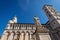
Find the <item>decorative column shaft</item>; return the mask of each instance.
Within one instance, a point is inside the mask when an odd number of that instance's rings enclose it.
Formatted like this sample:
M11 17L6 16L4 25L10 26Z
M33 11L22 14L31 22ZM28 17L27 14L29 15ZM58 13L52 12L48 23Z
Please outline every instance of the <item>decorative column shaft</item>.
M18 34L15 34L14 40L18 40Z
M20 38L19 40L24 40L24 33L21 33Z
M30 33L30 40L33 40L32 35L32 33Z
M26 33L25 36L25 40L29 40L29 33Z
M16 33L14 37L14 40L18 40L19 38L19 33Z
M21 33L19 36L19 40L21 40Z
M14 40L14 33L11 33L9 36L8 40Z

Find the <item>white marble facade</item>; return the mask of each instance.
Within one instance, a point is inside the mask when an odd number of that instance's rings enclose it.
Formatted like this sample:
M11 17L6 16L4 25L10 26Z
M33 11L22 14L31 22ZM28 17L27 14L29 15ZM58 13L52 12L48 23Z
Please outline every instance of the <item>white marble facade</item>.
M2 36L2 35L1 40L51 40L51 38L49 34L49 32L46 32L46 28L43 27L41 24L39 20L38 17L35 16L34 18L34 23L17 23L17 17L15 16L13 20L9 20L9 21L4 31ZM42 29L42 30L41 30ZM43 31L43 32L42 31ZM42 34L41 33L42 33Z

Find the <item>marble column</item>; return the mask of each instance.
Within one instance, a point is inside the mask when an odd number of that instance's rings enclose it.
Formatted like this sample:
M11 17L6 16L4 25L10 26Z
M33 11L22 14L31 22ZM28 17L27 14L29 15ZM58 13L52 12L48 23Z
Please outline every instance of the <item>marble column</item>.
M19 40L24 40L24 33L21 33L20 38Z
M9 36L8 40L14 40L14 33L11 33Z
M15 34L14 39L15 40L19 39L18 38L18 34Z
M25 40L29 40L29 33L25 33Z
M19 39L20 40L21 38L21 34L20 32Z
M30 40L33 40L32 35L32 33L30 33Z
M8 40L8 33L4 33L2 36L1 40Z

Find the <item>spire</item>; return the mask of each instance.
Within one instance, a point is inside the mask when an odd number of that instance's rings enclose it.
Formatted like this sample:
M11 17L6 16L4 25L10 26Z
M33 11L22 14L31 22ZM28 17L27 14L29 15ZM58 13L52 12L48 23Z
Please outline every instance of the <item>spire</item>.
M34 16L35 27L36 25L37 29L35 30L40 31L40 28L42 28L42 26L38 17L36 16Z
M15 15L13 20L15 24L16 22L17 24L17 16Z
M38 25L39 23L40 25L40 21L38 17L36 16L34 16L34 22ZM37 24L37 23L38 23L38 24Z
M41 25L39 18L36 16L34 16L34 20L36 28L36 32L48 32L49 30L45 28L45 27Z

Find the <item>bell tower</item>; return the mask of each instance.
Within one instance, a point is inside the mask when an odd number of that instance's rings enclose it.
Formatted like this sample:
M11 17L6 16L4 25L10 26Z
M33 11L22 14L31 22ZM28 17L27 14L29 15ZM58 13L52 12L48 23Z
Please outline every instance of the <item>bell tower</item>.
M55 29L60 27L60 14L54 9L52 5L46 5L48 4L44 5L43 9L45 12L49 20L48 23L49 24L51 25L52 29Z

